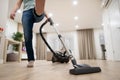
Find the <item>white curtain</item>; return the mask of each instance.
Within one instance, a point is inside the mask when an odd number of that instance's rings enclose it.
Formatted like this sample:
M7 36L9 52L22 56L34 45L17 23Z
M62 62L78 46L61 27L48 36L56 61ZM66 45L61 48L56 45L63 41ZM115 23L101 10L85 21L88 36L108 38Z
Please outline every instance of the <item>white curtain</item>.
M36 38L36 59L39 60L45 60L46 58L46 46L41 37L40 34L35 34L37 35ZM46 39L46 35L48 34L44 33L43 34Z
M77 31L78 37L78 41L79 51L80 55L79 53L80 56L80 59L95 59L96 58L95 51L94 40L93 29L85 29L83 30L79 30Z

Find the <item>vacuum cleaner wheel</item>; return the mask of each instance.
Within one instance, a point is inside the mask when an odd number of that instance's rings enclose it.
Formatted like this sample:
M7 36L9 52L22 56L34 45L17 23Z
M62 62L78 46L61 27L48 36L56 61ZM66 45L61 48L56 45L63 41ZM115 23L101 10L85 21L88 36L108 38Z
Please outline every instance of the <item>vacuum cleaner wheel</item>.
M78 68L70 69L69 72L71 74L77 75L81 74L85 74L94 73L101 72L101 71L100 67L80 67L82 68Z

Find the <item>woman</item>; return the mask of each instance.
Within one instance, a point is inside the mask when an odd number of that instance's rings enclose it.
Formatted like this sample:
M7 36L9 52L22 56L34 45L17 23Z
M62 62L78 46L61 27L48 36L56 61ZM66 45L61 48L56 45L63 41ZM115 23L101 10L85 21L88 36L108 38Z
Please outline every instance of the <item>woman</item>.
M17 0L17 4L16 2L15 6L12 11L10 15L10 18L14 20L15 14L16 12L20 7L23 1L24 5L22 19L23 30L24 32L25 43L28 59L28 63L27 67L33 67L34 65L34 61L35 61L33 48L32 43L33 34L32 36L33 31L32 33L33 25L34 23L39 22L44 18L44 15L47 19L48 18L44 10L45 6L45 0Z

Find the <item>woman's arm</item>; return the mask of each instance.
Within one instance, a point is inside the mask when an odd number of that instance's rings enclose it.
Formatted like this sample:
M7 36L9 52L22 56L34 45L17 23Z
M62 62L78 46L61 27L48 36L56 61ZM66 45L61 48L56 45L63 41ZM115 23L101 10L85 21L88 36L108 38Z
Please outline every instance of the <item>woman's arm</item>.
M17 0L17 1L10 15L10 18L13 19L14 19L16 11L20 8L23 0Z

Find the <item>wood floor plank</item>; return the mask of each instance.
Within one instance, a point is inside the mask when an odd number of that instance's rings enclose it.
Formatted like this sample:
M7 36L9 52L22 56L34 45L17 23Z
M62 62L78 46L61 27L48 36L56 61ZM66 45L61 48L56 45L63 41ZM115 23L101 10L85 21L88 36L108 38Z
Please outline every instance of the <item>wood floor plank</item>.
M99 60L79 60L78 63L87 64L91 65L92 66L100 66L102 70L102 72L98 73L89 74L81 75L73 75L69 74L69 69L73 68L71 62L70 62L67 64L53 63L50 61L41 60L37 60L35 63L35 64L34 68L28 68L26 67L27 63L27 61L23 61L20 63L15 62L11 62L4 64L0 64L0 80L120 80L120 62L111 61Z

